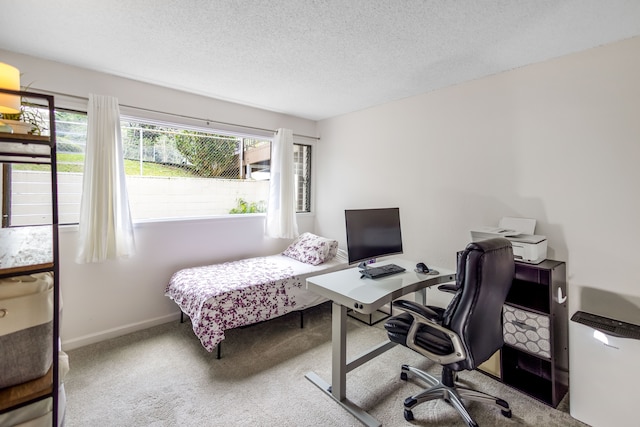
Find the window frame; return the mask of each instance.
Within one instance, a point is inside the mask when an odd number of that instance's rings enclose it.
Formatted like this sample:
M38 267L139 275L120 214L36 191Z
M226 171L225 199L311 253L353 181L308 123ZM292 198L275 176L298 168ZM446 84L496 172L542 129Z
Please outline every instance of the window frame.
M171 117L172 121L154 119L140 116L139 114L123 113L120 118L122 123L127 122L134 122L157 125L167 127L172 127L176 129L185 129L228 136L249 138L273 141L273 134L266 136L266 132L257 132L253 133L233 131L210 127L196 126L190 123L185 123L181 120L182 116ZM301 142L299 138L294 138L294 142L295 146L306 147L302 150L308 150L308 160L306 166L308 170L306 177L307 182L305 186L305 190L308 194L305 202L301 204L298 199L299 194L296 194L296 215L306 215L313 214L314 198L314 191L312 170L314 170L314 163L313 148L315 145L313 140ZM181 221L197 219L234 218L240 217L246 215L266 215L262 211L261 213L221 214L215 214L200 216L183 216L144 218L133 218L133 223L146 222L156 222ZM86 116L87 112L75 109L56 107L55 111L63 111L82 115ZM78 223L74 221L60 223L63 225L73 225ZM3 183L11 181L3 179ZM303 210L298 210L299 206ZM58 174L66 172L58 172Z

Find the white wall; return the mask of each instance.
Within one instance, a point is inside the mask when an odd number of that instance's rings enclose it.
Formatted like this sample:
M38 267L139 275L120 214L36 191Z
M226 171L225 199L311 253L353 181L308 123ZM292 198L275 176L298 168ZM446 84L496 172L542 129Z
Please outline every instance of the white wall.
M15 65L23 71L23 83L33 83L33 87L83 96L89 92L117 96L123 104L272 129L285 126L300 134L315 135L318 130L322 140L314 148L314 186L317 215L299 217L301 231L312 230L344 242L344 208L400 206L406 257L453 269L455 253L468 242L470 227L496 224L501 216L527 216L538 219L537 233L549 236L549 257L567 261L571 314L579 307L639 322L640 273L635 264L637 241L640 236L640 202L636 188L640 180L640 153L638 107L640 99L640 39L637 38L320 122L314 122L206 98L2 51L0 60ZM169 276L180 267L270 253L283 248L286 243L262 238L263 217L253 217L141 224L136 225L138 256L130 261L113 261L98 265L74 264L76 230L72 227L61 230L61 268L64 308L62 337L67 349L178 317L176 306L162 294ZM56 98L56 103L73 104L73 99Z
M481 225L496 225L502 216L530 217L539 220L535 233L549 236L549 258L567 261L571 314L579 308L640 322L640 274L636 263L640 229L640 198L637 187L640 182L640 78L640 37L595 49L319 122L321 141L316 151L317 196L316 232L345 242L343 210L349 208L400 206L406 258L454 269L455 253L470 241L469 229Z
M60 227L60 261L63 302L62 330L63 348L70 349L142 329L179 318L179 311L176 305L164 295L164 289L172 274L181 268L216 263L253 256L269 255L283 250L290 241L263 238L264 216L256 214L186 221L173 221L135 224L137 255L129 260L106 261L100 264L75 264L74 259L76 251L77 226ZM313 223L311 216L299 216L299 226L302 231L309 231Z
M75 263L77 226L62 227L60 233L61 285L63 301L62 331L63 348L70 349L178 318L180 313L176 305L164 296L164 289L171 275L180 268L253 256L271 254L283 250L290 241L264 238L264 215L252 215L241 217L234 215L230 217L184 221L141 223L135 225L137 255L129 260L109 261L102 264L80 265ZM23 85L29 85L34 92L38 89L62 93L86 98L91 93L114 96L119 99L120 104L266 129L289 128L296 134L312 136L316 135L316 122L190 94L0 50L0 61L16 66L21 70ZM56 106L86 110L86 102L72 97L56 96ZM299 215L299 230L312 232L313 220L311 215ZM123 113L144 117L168 119L163 116L123 107ZM196 123L185 119L186 124ZM228 127L231 131L241 129ZM314 143L305 139L303 143Z
M117 97L123 114L149 118L167 119L166 115L141 111L140 109L159 111L184 116L213 120L219 122L237 124L257 128L274 130L280 127L292 129L296 135L316 136L315 122L295 117L178 91L98 72L10 52L0 49L0 61L11 64L19 69L21 74L21 84L36 92L40 89L86 98L91 93ZM85 109L87 101L58 96L55 101L56 106ZM177 117L171 117L172 121L189 124L196 124L196 122ZM210 127L219 129L223 126L214 122ZM208 127L204 121L198 121L198 125ZM224 129L241 130L229 125ZM132 109L125 106L137 107Z

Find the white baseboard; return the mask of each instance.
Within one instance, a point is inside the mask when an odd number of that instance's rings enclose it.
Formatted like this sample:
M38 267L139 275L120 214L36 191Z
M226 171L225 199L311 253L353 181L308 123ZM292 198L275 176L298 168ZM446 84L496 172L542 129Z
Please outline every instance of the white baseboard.
M67 351L82 347L99 342L128 334L134 332L180 319L180 312L171 314L115 328L95 333L72 339L62 341L62 347L63 351Z

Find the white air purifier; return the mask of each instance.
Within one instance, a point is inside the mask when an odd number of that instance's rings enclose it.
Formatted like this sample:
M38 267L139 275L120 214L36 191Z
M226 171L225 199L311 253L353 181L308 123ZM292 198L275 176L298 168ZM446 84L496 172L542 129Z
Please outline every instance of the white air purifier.
M640 369L637 364L640 359L640 326L584 312L578 311L573 315L569 326L570 374L570 413L572 417L594 427L637 427L640 423L640 413L638 409L638 388L640 384Z

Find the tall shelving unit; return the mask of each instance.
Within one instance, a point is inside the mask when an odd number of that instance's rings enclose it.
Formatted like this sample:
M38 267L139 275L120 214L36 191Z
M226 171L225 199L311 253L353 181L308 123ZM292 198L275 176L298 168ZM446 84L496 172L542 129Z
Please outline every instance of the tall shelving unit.
M557 407L568 391L569 385L568 320L568 301L566 283L566 264L561 261L548 259L537 265L516 263L515 278L505 304L505 309L510 309L514 315L508 319L505 312L505 329L508 323L512 324L515 336L514 340L509 340L505 331L505 344L502 350L502 381L507 384L553 407Z
M514 280L503 309L503 325L505 344L491 359L479 367L480 370L538 400L553 407L557 407L568 391L569 385L568 318L568 303L566 279L566 264L561 261L548 259L538 264L531 264L516 262Z
M29 275L37 273L51 273L53 277L53 307L51 323L51 347L42 351L51 351L51 366L44 376L22 383L13 385L0 389L0 415L49 398L52 400L52 426L58 426L59 395L59 342L60 308L58 233L58 209L54 103L53 96L23 91L0 89L0 92L18 96L22 99L34 100L47 106L49 114L49 136L9 133L0 133L0 161L3 171L3 189L8 188L7 181L11 175L5 172L15 164L45 165L50 168L51 182L51 223L46 225L11 227L3 216L3 225L0 229L0 279ZM1 308L4 302L0 299L0 323L14 314L9 310ZM10 208L10 196L3 191L2 204L4 214ZM30 350L37 353L37 347Z

